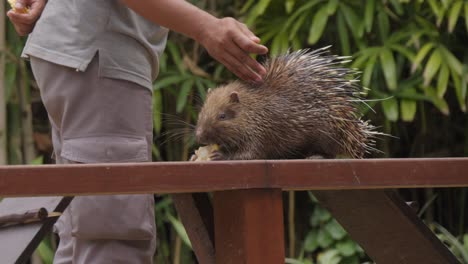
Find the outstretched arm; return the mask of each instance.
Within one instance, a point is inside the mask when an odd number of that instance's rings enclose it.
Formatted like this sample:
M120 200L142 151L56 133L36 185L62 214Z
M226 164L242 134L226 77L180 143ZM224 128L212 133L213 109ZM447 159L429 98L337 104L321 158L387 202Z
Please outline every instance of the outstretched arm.
M39 18L46 4L46 0L16 0L16 3L13 9L9 10L7 13L7 15L13 24L17 32L20 36L24 36L30 33L33 29L36 22ZM28 8L28 12L21 12L26 9L24 8Z
M219 19L183 0L122 0L126 5L147 19L158 24L185 35L195 40L204 46L211 56L223 64L232 72L242 79L249 81L261 81L261 76L265 74L265 69L257 62L249 56L250 53L259 54L265 54L269 50L264 46L259 44L260 39L253 34L245 25L232 18L223 18Z

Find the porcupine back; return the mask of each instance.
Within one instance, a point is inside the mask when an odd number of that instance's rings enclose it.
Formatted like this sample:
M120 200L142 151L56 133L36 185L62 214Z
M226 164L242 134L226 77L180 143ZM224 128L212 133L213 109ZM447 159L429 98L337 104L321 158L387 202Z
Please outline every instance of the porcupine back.
M362 158L366 152L373 150L375 132L370 124L361 120L358 113L357 106L361 101L359 97L360 89L356 79L356 71L342 67L345 58L327 54L327 47L313 51L301 50L271 58L264 63L267 72L263 84L258 84L235 81L210 92L199 116L197 131L203 131L197 138L204 144L218 144L229 159L265 159L304 158L316 155L332 158L340 154L355 158ZM226 117L219 121L220 113Z

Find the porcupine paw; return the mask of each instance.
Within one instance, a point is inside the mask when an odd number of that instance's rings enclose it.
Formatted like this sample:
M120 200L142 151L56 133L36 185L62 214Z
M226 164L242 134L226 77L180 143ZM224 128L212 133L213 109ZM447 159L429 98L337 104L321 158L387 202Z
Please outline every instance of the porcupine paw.
M210 156L210 160L217 161L226 160L227 158L227 156L225 154L218 150L214 151L213 151Z
M305 159L324 159L326 158L322 155L312 155L310 156L309 156Z

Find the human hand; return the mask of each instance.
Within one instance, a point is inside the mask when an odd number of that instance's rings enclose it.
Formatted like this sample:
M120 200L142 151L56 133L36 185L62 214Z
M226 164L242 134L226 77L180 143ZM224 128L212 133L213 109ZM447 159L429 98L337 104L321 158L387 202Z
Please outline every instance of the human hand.
M7 15L14 26L16 31L20 36L24 36L32 32L33 29L36 22L39 18L46 4L46 0L16 0L16 3L13 9L9 10L7 13ZM23 10L28 7L28 12L22 14L16 10Z
M196 39L199 42L205 47L211 56L223 64L232 72L240 78L247 81L261 82L263 76L266 72L265 68L259 63L249 56L250 53L259 54L265 54L269 51L266 47L260 44L260 39L253 34L245 25L232 18L226 18L218 19L205 24Z

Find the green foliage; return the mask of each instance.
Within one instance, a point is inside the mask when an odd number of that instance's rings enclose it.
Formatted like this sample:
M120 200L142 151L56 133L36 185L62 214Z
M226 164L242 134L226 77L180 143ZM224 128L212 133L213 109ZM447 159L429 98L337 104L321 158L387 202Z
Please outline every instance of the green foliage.
M365 256L362 248L353 241L342 227L332 216L327 210L320 206L311 193L309 191L309 195L314 208L309 222L310 226L310 230L305 237L302 248L299 260L299 263L307 263L303 261L309 261L310 263L327 264L357 264L361 263Z
M466 89L468 78L465 42L459 42L456 46L456 40L466 38L468 27L468 2L463 1L396 1L293 1L285 5L280 1L261 1L255 4L249 1L244 8L247 23L256 29L255 31L270 48L272 54L282 53L291 48L294 49L310 47L315 48L332 44L335 53L354 56L354 63L350 66L362 70L362 85L371 88L369 98L376 99L393 98L388 104L384 99L381 103L386 119L392 121L402 120L408 122L414 121L419 106L418 102L430 102L443 114L450 114L445 96L449 88L455 92L460 110L466 112ZM412 82L422 78L423 82Z

